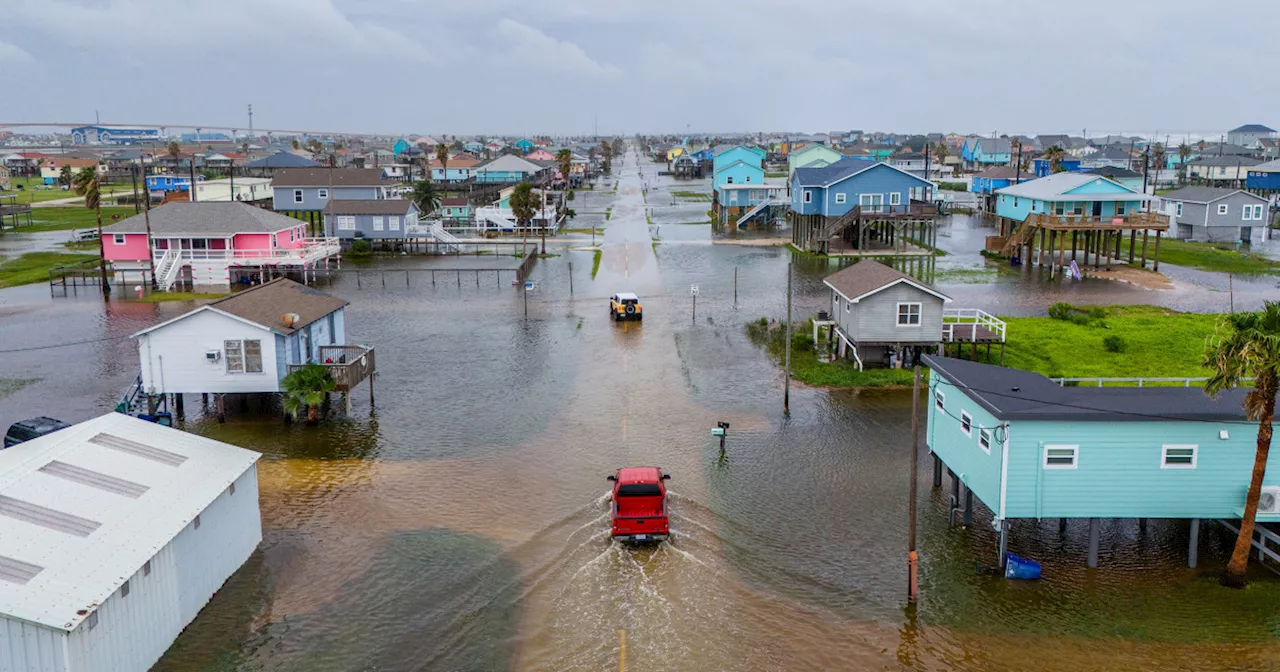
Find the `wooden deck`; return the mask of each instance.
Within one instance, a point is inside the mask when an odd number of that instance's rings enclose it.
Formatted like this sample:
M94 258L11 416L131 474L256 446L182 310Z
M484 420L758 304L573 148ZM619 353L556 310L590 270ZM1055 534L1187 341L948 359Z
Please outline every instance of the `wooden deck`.
M373 348L356 345L321 345L319 349L319 364L326 367L335 383L335 392L349 392L362 381L373 376L376 371L375 353ZM289 372L299 369L303 365L288 365Z
M949 333L944 330L943 343L966 342L989 343L999 343L1004 340L1001 335L983 326L975 324L952 324Z

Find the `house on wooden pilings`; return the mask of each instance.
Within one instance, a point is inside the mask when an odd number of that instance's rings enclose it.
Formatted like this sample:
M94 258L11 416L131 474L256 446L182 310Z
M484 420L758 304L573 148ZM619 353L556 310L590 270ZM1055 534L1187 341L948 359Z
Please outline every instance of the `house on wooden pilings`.
M932 203L935 184L885 163L852 158L845 158L825 167L795 169L790 181L793 244L800 249L816 253L870 256L890 254L909 255L931 255L936 242L937 206Z

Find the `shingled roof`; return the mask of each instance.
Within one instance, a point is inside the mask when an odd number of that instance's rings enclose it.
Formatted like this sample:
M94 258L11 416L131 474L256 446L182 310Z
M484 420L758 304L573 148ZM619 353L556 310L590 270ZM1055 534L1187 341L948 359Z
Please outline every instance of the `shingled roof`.
M863 260L825 278L824 283L842 295L849 301L855 303L861 299L900 283L906 283L941 299L945 302L951 302L950 298L928 285L908 275L874 260Z
M384 178L381 168L354 168L338 169L316 168L283 168L276 172L272 181L272 187L288 187L367 186L393 186L400 183Z
M285 278L279 278L206 305L220 311L231 314L283 334L288 335L348 305L347 301ZM288 313L298 314L299 319L290 326L285 324L281 318Z
M152 209L149 214L152 235L167 237L188 234L199 237L212 236L228 236L240 233L271 233L301 226L299 221L246 203L245 202L172 202ZM145 214L139 214L102 228L105 234L142 233L147 232Z
M344 199L342 200L330 200L324 209L324 213L340 215L405 215L413 204L413 200L405 199Z

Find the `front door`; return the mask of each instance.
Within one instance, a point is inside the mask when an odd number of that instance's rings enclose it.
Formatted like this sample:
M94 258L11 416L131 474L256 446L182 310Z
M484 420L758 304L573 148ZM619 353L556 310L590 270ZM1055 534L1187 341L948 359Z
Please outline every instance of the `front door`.
M880 212L883 210L884 194L861 194L859 197L859 204L861 209L865 212Z
M1092 205L1092 216L1099 219L1102 215L1102 202L1098 201L1094 201Z

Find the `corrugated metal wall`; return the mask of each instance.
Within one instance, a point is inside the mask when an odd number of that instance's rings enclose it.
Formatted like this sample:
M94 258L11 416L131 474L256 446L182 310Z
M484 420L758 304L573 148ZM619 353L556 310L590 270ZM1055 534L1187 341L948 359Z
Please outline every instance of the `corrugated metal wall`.
M62 672L67 670L67 643L64 633L24 622L0 617L0 672Z
M86 621L70 634L68 644L69 665L64 668L31 668L36 669L66 669L70 672L95 672L103 670L144 672L154 664L223 584L249 557L261 541L256 464L236 480L234 496L225 490L200 515L200 529L191 523L153 557L149 576L142 569L129 579L129 595L123 596L120 589L97 608L98 624L90 630Z

